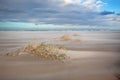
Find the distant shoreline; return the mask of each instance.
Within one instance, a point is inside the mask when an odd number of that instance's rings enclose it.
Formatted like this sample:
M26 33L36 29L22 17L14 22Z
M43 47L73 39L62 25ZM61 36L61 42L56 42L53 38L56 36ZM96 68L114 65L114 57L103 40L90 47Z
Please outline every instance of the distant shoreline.
M120 30L0 30L1 31L114 31L117 32L115 31L120 32Z

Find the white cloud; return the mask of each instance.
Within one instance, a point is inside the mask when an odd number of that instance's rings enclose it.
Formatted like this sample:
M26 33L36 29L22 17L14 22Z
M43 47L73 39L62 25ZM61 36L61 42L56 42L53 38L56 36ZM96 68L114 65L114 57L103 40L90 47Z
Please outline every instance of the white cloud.
M81 0L64 0L65 4L80 4L81 2Z
M82 7L92 10L97 11L104 5L106 4L100 0L62 0L64 1L63 4L68 5L70 4L80 6L78 7Z

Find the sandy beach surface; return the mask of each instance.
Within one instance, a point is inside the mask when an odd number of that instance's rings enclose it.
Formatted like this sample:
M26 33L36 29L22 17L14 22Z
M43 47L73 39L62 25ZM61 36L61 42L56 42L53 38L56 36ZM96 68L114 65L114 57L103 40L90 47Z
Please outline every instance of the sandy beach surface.
M115 77L115 73L114 64L119 59L118 57L120 54L120 32L110 31L0 31L0 80L119 80ZM32 43L41 43L41 42L63 46L69 50L65 53L71 58L64 62L46 60L41 60L40 58L31 56L7 56L6 53L13 51L27 44ZM61 36L65 36L64 35L69 37L66 39L61 39Z

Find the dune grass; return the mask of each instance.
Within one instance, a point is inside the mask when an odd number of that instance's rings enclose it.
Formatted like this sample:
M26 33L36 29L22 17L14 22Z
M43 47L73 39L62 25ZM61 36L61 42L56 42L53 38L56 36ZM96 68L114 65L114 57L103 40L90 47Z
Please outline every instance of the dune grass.
M60 37L61 42L62 41L69 41L73 39L69 36L71 35L66 34Z
M40 57L42 58L56 60L63 60L67 58L65 57L67 57L65 53L65 49L61 47L55 45L51 45L43 43L39 43L41 44L30 44L24 47L24 52L27 52Z
M80 35L76 33L74 34L72 35L74 36L78 36Z
M76 42L80 42L80 40L79 39L75 39L71 37L74 36L78 36L78 34L73 35L71 36L67 34L65 34L61 36L60 39L62 41L69 41Z
M25 53L35 56L37 56L41 58L42 59L58 60L62 61L66 59L67 57L66 53L65 55L66 49L64 48L59 46L42 43L38 43L40 44L29 44L23 47L17 51L17 54L20 55L24 55L24 52ZM21 54L22 52L23 54Z

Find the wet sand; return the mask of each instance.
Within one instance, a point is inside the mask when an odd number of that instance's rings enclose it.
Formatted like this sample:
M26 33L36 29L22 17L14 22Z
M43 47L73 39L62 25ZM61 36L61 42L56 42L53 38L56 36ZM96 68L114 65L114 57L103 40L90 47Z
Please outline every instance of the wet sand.
M91 32L91 31L82 32L76 31L45 31L39 32L23 31L19 32L15 31L1 31L0 34L0 80L117 80L116 76L115 78L114 64L118 58L120 46L120 38L119 36L120 32L100 31ZM66 54L71 57L70 58L70 59L65 61L64 63L58 61L54 61L42 60L37 57L25 56L6 56L5 53L15 50L20 47L26 44L32 43L36 42L35 43L45 42L50 44L54 44L63 46L67 48L68 50ZM69 34L72 40L64 41L60 41L60 37L65 34ZM78 34L79 35L74 35L74 34ZM78 41L75 40L77 39Z

